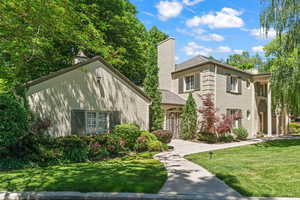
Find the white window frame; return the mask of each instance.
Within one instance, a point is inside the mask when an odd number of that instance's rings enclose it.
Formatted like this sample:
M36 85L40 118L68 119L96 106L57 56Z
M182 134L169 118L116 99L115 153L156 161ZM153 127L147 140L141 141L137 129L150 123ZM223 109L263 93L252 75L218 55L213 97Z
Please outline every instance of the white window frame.
M195 74L191 74L184 76L184 91L186 92L195 90ZM191 82L188 82L192 84L190 84L190 88L188 89L187 89L187 78L192 78L193 82L193 85L191 80Z
M236 93L238 93L238 83L239 85L238 81L238 77L232 76L230 76L230 91ZM235 82L235 86L234 84Z
M109 112L98 111L88 110L84 112L86 113L85 114L86 122L85 124L86 134L96 134L107 133L109 132L110 116L109 118L110 114ZM100 119L100 115L101 115L104 114L106 115L106 129L103 131L99 129ZM90 119L89 116L90 112L91 113L95 114L94 123L95 121L95 127L89 127L90 124L88 123Z

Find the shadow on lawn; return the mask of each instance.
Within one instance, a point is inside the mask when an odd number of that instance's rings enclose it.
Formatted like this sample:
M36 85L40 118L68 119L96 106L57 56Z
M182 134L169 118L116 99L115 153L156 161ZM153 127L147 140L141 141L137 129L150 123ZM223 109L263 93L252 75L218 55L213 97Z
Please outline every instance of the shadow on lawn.
M255 144L255 146L260 147L268 148L269 147L286 147L299 146L300 144L300 139L282 139L280 140L274 140L268 141L261 143Z

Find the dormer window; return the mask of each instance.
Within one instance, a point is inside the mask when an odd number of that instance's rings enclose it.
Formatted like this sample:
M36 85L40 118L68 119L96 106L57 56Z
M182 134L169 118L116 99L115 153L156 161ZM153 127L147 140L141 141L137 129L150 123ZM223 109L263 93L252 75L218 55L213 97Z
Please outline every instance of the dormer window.
M186 76L185 79L185 91L190 91L195 89L195 76L193 75L189 76Z

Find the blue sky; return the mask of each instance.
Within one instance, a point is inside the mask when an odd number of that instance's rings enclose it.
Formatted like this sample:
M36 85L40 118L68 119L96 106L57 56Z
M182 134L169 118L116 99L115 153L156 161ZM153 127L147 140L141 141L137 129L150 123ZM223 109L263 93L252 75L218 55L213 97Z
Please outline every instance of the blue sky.
M257 52L263 56L262 46L268 43L276 35L274 30L270 30L267 37L263 33L259 25L259 13L263 7L259 0L130 0L136 7L138 11L138 17L149 30L154 25L170 36L176 38L176 62L178 63L183 61L198 54L209 56L211 55L219 59L224 59L229 55L236 53L240 53L244 50L254 54Z

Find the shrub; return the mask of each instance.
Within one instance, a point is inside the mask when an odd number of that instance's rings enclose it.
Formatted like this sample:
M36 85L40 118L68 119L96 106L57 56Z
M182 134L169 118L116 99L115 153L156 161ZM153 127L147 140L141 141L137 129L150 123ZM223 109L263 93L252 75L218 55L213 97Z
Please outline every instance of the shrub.
M290 133L295 133L293 134L297 133L300 133L300 123L290 123L289 125L289 129Z
M155 151L153 152L158 151L162 151L167 150L167 146L165 145L161 142L157 140L155 141L150 141L147 146L148 146L148 150L151 151Z
M215 134L209 133L200 133L199 136L199 140L204 141L210 143L216 143L218 140L217 136Z
M173 135L171 131L167 130L159 130L151 132L156 136L158 140L165 144L166 144L170 143Z
M192 93L189 93L189 95L185 105L183 108L183 111L180 117L181 119L181 123L180 136L184 139L195 139L196 135L197 127L197 109L195 101L192 95Z
M221 142L225 142L226 143L234 141L234 137L231 135L223 135L221 136L217 139Z
M141 131L140 135L146 137L148 141L153 141L158 140L157 136L153 133L151 133L147 131Z
M28 133L28 123L27 112L23 105L19 102L11 95L4 93L3 92L0 96L0 147L5 147L16 144L17 141Z
M157 137L154 134L147 131L141 131L141 136L139 136L136 142L135 146L135 150L139 152L147 151L150 150L149 144L152 142L158 141Z
M236 137L236 139L241 140L246 140L248 136L249 135L247 130L246 129L242 127L243 128L237 128L233 129L233 132Z
M137 139L140 135L140 132L139 127L133 124L122 124L114 127L113 134L114 134L121 137L121 138L125 139L126 142L125 147L131 150L135 149L134 148L135 143Z

